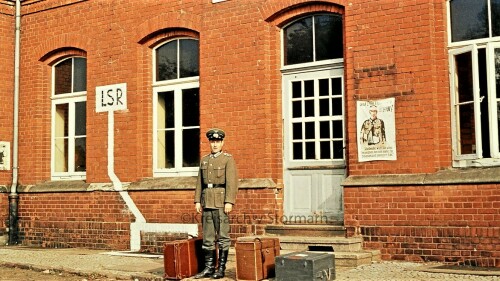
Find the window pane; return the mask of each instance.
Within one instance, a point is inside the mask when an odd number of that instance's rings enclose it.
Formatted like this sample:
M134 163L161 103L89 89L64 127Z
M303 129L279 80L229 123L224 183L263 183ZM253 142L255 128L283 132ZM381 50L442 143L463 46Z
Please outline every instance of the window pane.
M335 116L341 116L342 114L342 99L340 98L333 98L331 99L332 105L332 115Z
M319 79L319 95L322 96L329 96L329 79Z
M303 152L302 143L293 143L293 159L295 160L299 160L303 159Z
M72 59L66 59L54 67L55 71L54 83L54 93L56 94L71 93L72 75Z
M305 125L305 139L315 139L315 123L313 122L306 122Z
M68 104L56 104L55 121L55 126L54 130L55 135L54 154L55 161L54 166L56 172L68 172L68 108Z
M324 141L320 142L320 159L331 159L330 146L330 141Z
M491 0L491 11L492 19L491 24L492 22L492 36L500 36L500 0Z
M343 151L343 142L341 141L333 141L333 159L342 159L344 158Z
M186 89L182 90L182 94L183 106L182 112L183 120L182 119L183 126L199 126L200 121L199 120L199 88L193 88L191 89Z
M302 102L300 101L294 101L292 104L292 114L293 118L298 118L302 117L302 107L301 109Z
M167 128L173 128L175 123L174 122L174 91L169 91L167 92L159 92L158 95L158 129Z
M86 59L84 58L74 58L74 78L73 92L87 91L86 90L86 84L87 76L86 78L87 70Z
M75 135L77 136L81 136L86 135L86 102L78 102L76 103L75 104Z
M495 68L496 94L496 98L499 99L500 99L500 48L496 48L494 53L495 59L494 57ZM500 113L498 116L500 117Z
M305 117L313 117L315 115L314 112L314 100L307 100L304 102L305 106Z
M473 103L463 105L459 106L459 119L460 125L459 129L460 145L460 154L471 154L476 152L475 147L475 129L474 116L474 112Z
M180 45L180 78L188 77L199 76L199 53L198 40L185 39L179 41Z
M452 41L454 42L488 37L488 15L487 0L477 0L473 1L467 0L454 0L450 2L451 25Z
M314 17L315 25L315 32L316 54L316 61L324 60L328 59L341 58L343 57L343 43L342 20L342 15L320 15Z
M321 139L325 139L330 138L330 121L323 121L321 122L320 123L320 137Z
M320 116L328 116L330 115L329 110L329 99L321 99L319 100L320 112Z
M54 150L55 161L54 166L55 164L55 172L68 172L68 142L67 138L56 138L55 141L55 152Z
M195 167L199 166L200 144L199 142L200 138L200 132L199 127L195 129L189 129L183 131L183 167Z
M75 159L74 157L75 162L74 163L75 171L86 171L86 139L85 137L75 138Z
M332 95L335 96L342 96L342 82L341 78L333 78L332 80L331 78L332 84Z
M157 142L158 149L158 162L157 164L158 168L173 168L175 161L175 140L173 131L158 131L158 144Z
M300 63L311 62L313 61L313 45L312 22L312 18L308 17L297 21L292 24L286 28L284 33L285 39L284 38L285 50L285 60L284 64L288 65Z
M314 80L308 80L304 81L304 96L307 97L314 97Z
M302 123L293 123L293 139L296 140L301 140L302 138Z
M315 143L313 142L307 142L305 143L306 153L306 159L316 159L315 154Z
M332 126L333 138L343 138L343 125L341 120L334 120L336 121L332 121Z
M292 97L294 98L298 98L302 97L301 81L296 81L296 82L292 82Z
M156 81L160 81L173 79L177 79L177 41L173 41L168 43L167 43L160 47L156 51Z

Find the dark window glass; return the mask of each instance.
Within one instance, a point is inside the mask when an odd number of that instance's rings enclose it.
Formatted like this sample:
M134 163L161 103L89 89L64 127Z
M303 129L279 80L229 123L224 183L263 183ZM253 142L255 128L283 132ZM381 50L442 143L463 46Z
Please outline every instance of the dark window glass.
M300 81L295 81L297 82L292 82L292 97L294 98L298 98L302 97L301 92L302 94L301 83Z
M342 15L334 14L325 15L327 14L308 17L298 20L288 26L284 30L284 64L289 65L331 59L343 57L343 36Z
M333 98L332 100L331 98L332 104L332 115L334 116L338 116L342 115L342 99L338 98Z
M343 142L341 141L333 141L333 158L336 159L342 159L344 158L343 151Z
M78 136L86 135L86 102L79 102L75 103L75 135Z
M54 91L56 95L58 94L71 93L72 91L72 59L66 59L60 63L55 66L55 78Z
M305 143L306 155L306 159L316 159L315 148L315 143L313 142L307 142Z
M76 138L75 141L75 154L74 163L75 171L86 171L86 139L87 138L84 137L80 138Z
M166 80L177 79L177 39L176 41L172 41L163 45L156 50L156 81L161 81Z
M297 21L292 24L286 28L284 33L285 39L285 65L309 62L313 61L313 42L312 21L312 17L308 17Z
M453 42L489 37L488 34L488 11L487 0L477 0L473 1L469 0L454 0L450 2L451 25L452 39Z
M330 138L330 121L321 121L320 124L320 137L321 139L325 139Z
M183 130L183 167L197 167L199 164L200 147L199 143L200 135L200 131L198 127L194 129Z
M168 92L162 92L158 93L158 95L159 107L163 107L165 114L165 121L164 119L165 128L174 128L175 123L174 104L174 94L173 90ZM160 123L164 123L162 122L160 121ZM159 128L162 129L164 128Z
M332 80L331 78L332 84L332 96L342 96L342 82L341 78L333 78Z
M319 79L319 96L329 96L329 79Z
M165 134L165 155L165 168L172 168L174 167L175 159L175 140L174 131L166 131Z
M329 59L342 58L343 56L343 44L342 21L342 15L320 15L314 17L315 26L316 60L317 61Z
M183 121L183 126L199 126L199 88L194 88L192 89L184 89L182 97L183 97L183 108L182 112L183 118L182 123Z
M308 80L304 81L304 96L307 97L314 97L314 80Z
M189 40L180 40L180 78L188 77L199 76L199 54L198 50L199 50L198 44L199 44L197 40Z
M323 141L321 142L320 143L320 158L323 159L331 159L330 146L330 141Z
M292 114L293 118L298 118L302 117L302 112L301 103L302 105L301 101L294 101L292 104Z
M306 122L305 125L305 139L315 139L315 123L313 122Z
M294 140L298 140L302 139L302 123L293 123L293 138Z
M472 57L470 52L455 56L456 62L458 89L458 104L456 108L458 111L460 125L459 128L460 150L459 154L470 154L475 153L475 128L474 115L473 92L472 69Z
M329 99L320 99L319 102L320 116L328 116L330 115L329 110Z
M303 150L302 143L293 143L293 158L294 160L298 160L303 159Z
M492 36L500 36L500 0L491 0L491 13L492 21L491 19L492 27Z
M311 117L315 116L314 111L314 100L307 100L304 102L305 106L305 117Z
M332 126L333 138L342 138L343 136L343 125L341 120L334 120L336 121L332 121Z
M84 58L74 58L74 78L73 92L77 92L86 91L86 82L87 78L86 76L87 70L86 59Z

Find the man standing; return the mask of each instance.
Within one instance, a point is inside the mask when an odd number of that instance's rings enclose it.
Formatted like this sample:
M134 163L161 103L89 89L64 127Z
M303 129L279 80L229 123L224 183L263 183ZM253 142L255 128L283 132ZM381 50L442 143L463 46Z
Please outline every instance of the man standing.
M230 247L229 226L229 219L228 215L231 211L235 202L238 189L238 184L237 171L235 161L231 154L226 153L222 151L224 143L225 131L215 128L209 130L206 135L210 143L211 153L203 157L200 162L200 167L195 194L195 208L198 213L202 212L203 245L203 249L205 261L205 269L193 277L196 279L210 277L214 279L219 279L224 277L229 247ZM215 263L216 247L215 242L218 246L218 265L215 270Z
M369 110L370 118L364 121L361 130L361 143L369 145L385 144L386 140L385 126L384 121L377 117L378 110L376 106L372 105Z

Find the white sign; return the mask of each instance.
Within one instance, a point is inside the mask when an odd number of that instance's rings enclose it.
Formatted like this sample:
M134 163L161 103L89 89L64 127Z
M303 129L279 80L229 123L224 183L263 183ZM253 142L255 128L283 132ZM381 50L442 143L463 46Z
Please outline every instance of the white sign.
M96 112L101 112L123 110L127 110L127 87L126 83L125 83L111 85L101 86L96 87Z
M10 142L2 141L0 141L0 170L10 170Z

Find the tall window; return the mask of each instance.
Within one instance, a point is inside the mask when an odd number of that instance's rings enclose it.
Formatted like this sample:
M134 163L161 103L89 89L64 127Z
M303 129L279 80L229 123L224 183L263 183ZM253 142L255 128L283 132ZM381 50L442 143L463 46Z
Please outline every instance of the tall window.
M81 57L73 57L62 60L53 66L52 124L52 175L53 179L66 179L85 178L86 164L86 74L87 70L86 63L86 59Z
M453 153L455 166L483 166L500 165L499 135L500 115L500 0L469 1L465 0L449 0L450 40L451 91L453 130Z
M200 145L199 78L199 53L198 40L186 38L180 38L165 43L154 49L154 67L155 71L153 84L154 88L154 130L153 135L154 141L153 145L154 155L154 176L196 175L199 164Z
M283 28L283 80L285 84L284 100L286 104L285 113L287 144L286 149L290 165L325 165L333 162L344 163L344 145L345 141L344 128L343 39L342 14L318 14L298 19Z

